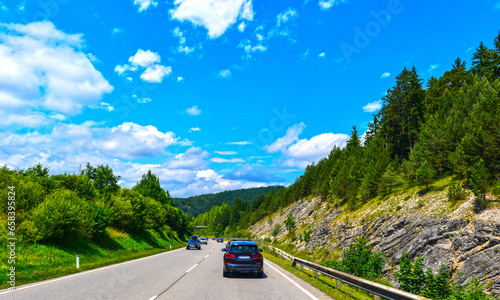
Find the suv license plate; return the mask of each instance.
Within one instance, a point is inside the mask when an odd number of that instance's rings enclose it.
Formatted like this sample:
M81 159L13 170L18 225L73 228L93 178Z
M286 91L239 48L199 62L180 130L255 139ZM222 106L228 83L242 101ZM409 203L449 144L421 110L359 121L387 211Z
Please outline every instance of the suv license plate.
M239 256L240 259L250 259L250 256Z

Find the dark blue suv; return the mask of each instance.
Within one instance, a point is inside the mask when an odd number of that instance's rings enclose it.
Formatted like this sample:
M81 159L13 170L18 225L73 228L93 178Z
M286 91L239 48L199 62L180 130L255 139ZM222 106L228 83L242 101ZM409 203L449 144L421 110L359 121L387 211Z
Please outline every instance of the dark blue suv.
M251 241L231 241L227 249L225 247L220 251L226 252L223 257L223 276L228 277L229 273L253 273L262 278L264 273L263 270L263 257L256 243Z
M200 242L197 236L195 235L193 235L191 239L188 242L186 246L187 251L188 250L192 248L194 248L200 250L201 250L201 247Z

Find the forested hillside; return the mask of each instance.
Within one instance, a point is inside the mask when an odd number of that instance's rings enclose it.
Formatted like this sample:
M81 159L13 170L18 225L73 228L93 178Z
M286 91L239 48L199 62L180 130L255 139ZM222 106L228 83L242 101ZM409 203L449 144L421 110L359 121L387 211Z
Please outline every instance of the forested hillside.
M194 196L186 198L173 198L174 205L179 208L184 212L189 214L195 216L208 211L214 206L218 206L225 203L232 207L237 199L242 199L247 201L251 204L259 197L268 193L271 191L278 192L284 188L283 186L270 186L266 187L254 188L246 189L242 189L220 192L221 193L206 194Z
M431 77L425 84L415 67L403 69L396 79L395 85L383 96L383 107L373 118L365 137L360 137L355 125L345 148L333 148L328 157L308 166L303 174L290 186L275 194L271 193L250 205L243 203L231 209L223 205L197 217L195 221L209 224L209 230L235 232L298 200L312 195L337 203L346 203L352 211L375 196L390 194L395 187L421 185L428 187L431 182L445 176L453 175L478 196L475 205L478 211L488 206L486 192L500 193L500 33L494 41L494 49L481 43L473 55L471 68L460 58L439 78ZM459 198L463 187L458 184L452 190Z
M15 229L20 241L29 244L55 244L78 240L98 241L107 235L107 228L111 227L129 234L139 234L148 230L154 230L167 236L183 239L190 231L190 218L172 205L172 199L167 191L162 189L158 178L149 171L132 189L122 188L118 185L119 176L114 175L113 170L108 166L92 167L89 163L80 174L64 174L50 175L49 169L39 164L24 170L10 170L6 167L0 168L0 194L7 200L8 196L15 200ZM7 219L7 201L2 201L1 217Z

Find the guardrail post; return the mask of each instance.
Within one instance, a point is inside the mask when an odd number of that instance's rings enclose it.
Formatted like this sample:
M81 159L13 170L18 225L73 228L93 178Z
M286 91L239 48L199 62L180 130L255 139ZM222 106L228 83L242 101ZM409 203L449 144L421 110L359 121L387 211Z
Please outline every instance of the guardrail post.
M336 282L336 287L338 290L341 286L341 281L337 279ZM379 298L378 300L380 300Z
M316 279L318 276L318 271L315 270L314 272L315 274Z
M305 266L301 265L301 271L303 271L304 267Z
M374 300L381 300L381 297L377 295L374 295Z
M79 269L79 255L77 255L76 258L76 268Z

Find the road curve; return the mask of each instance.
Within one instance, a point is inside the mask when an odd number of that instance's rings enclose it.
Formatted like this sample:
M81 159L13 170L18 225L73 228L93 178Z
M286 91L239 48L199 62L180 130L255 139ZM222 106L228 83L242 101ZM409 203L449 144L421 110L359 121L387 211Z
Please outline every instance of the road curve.
M222 254L221 249L224 245L210 240L208 245L202 245L202 250L187 250L183 248L149 257L83 272L41 282L18 287L15 292L4 290L0 291L0 299L28 300L35 299L96 299L100 300L113 299L151 300L156 299L219 299L229 297L233 299L331 299L326 295L305 282L274 264L265 260L264 273L264 278L257 278L251 275L238 274L225 279L222 275Z

